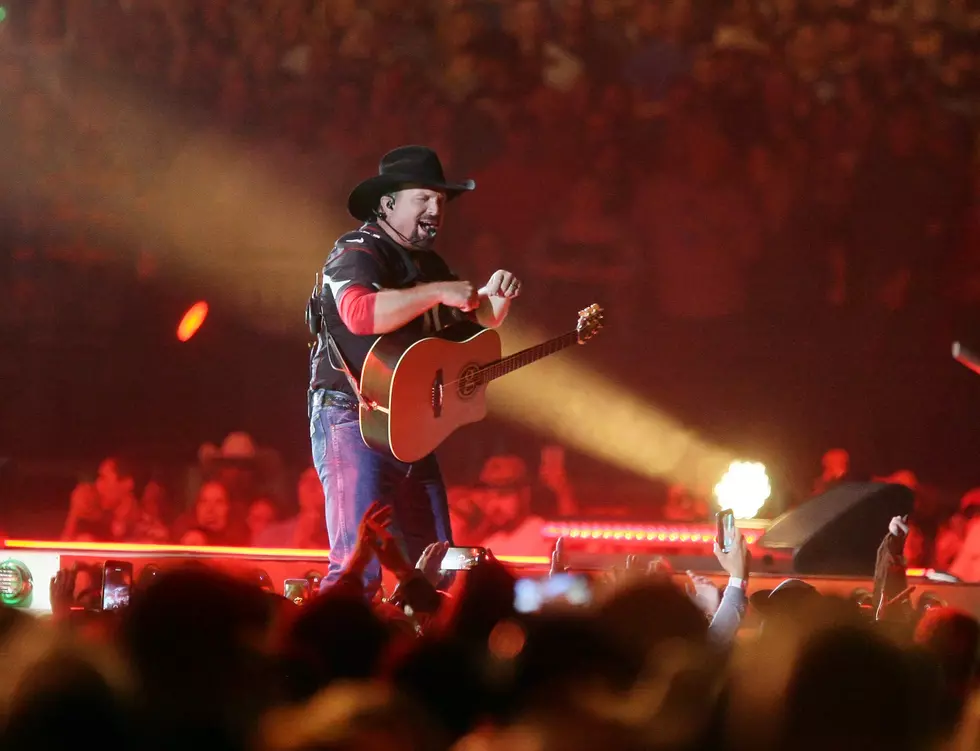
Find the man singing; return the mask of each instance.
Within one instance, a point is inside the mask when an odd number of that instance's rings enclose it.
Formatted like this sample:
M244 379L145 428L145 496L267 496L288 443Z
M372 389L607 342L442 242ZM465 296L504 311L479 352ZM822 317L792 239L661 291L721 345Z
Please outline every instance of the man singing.
M403 330L420 336L469 317L485 327L497 327L505 320L511 300L519 295L522 283L509 271L497 270L482 289L458 279L432 247L441 227L446 203L476 186L473 181L447 183L438 155L423 146L403 146L388 153L381 159L379 173L355 186L348 199L348 210L363 226L340 237L325 262L319 303L321 324L312 356L310 398L310 426L313 460L326 496L326 517L331 548L329 568L322 585L327 588L338 579L355 546L359 523L375 499L393 508L391 529L411 560L417 560L429 542L452 540L446 492L434 454L409 465L367 447L360 436L357 399L348 372L356 382L368 351L380 335ZM380 565L375 559L365 571L366 594L373 595L380 585Z

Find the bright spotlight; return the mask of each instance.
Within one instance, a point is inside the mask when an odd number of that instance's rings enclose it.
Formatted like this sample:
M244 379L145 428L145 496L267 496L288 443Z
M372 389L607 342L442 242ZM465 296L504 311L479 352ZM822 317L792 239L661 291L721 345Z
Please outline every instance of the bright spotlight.
M180 322L177 329L177 337L179 341L186 342L195 335L203 324L207 316L209 308L207 302L201 302L196 303L187 310Z
M757 462L736 461L731 464L723 477L714 488L714 494L720 509L731 509L737 519L753 519L771 494L771 485L764 465Z
M737 454L700 435L639 394L632 393L610 377L601 374L572 351L548 357L493 382L487 392L491 413L550 437L555 441L643 477L670 479L706 494ZM500 331L504 352L515 352L534 347L547 338L545 334L521 322L518 314ZM574 315L569 315L569 327L575 324Z

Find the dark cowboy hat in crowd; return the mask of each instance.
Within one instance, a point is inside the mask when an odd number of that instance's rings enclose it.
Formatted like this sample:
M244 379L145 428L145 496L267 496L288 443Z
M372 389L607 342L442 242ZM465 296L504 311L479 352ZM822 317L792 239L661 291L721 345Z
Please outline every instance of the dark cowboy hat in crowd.
M760 590L753 593L749 598L750 604L754 607L764 616L771 615L788 614L796 610L801 604L809 602L820 595L819 591L810 584L800 579L791 578L785 580L771 590Z
M415 145L398 147L384 155L380 161L379 174L363 181L352 190L348 199L348 210L353 217L361 221L367 221L372 218L382 196L411 184L445 191L450 200L465 192L475 189L475 182L469 179L459 183L447 182L438 156L431 148Z

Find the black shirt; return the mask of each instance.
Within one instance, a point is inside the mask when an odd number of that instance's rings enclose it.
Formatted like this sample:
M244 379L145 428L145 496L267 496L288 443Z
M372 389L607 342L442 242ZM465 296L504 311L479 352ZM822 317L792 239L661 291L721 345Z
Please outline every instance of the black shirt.
M341 236L328 256L323 269L323 281L320 299L323 327L314 347L311 363L311 388L351 392L350 384L342 370L335 369L326 346L326 332L331 334L352 374L358 379L365 358L378 335L354 335L341 320L336 301L345 288L353 284L377 290L410 288L416 284L457 279L440 256L431 250L408 250L394 242L375 223L367 223L357 230ZM463 319L461 311L441 305L407 324L399 331L410 331L421 336Z

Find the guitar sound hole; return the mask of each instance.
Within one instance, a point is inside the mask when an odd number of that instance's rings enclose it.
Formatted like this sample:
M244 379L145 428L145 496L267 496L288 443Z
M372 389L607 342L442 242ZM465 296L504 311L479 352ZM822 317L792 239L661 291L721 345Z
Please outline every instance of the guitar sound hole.
M479 368L476 364L466 366L461 372L457 384L457 393L462 398L467 398L472 396L477 390L480 384Z

